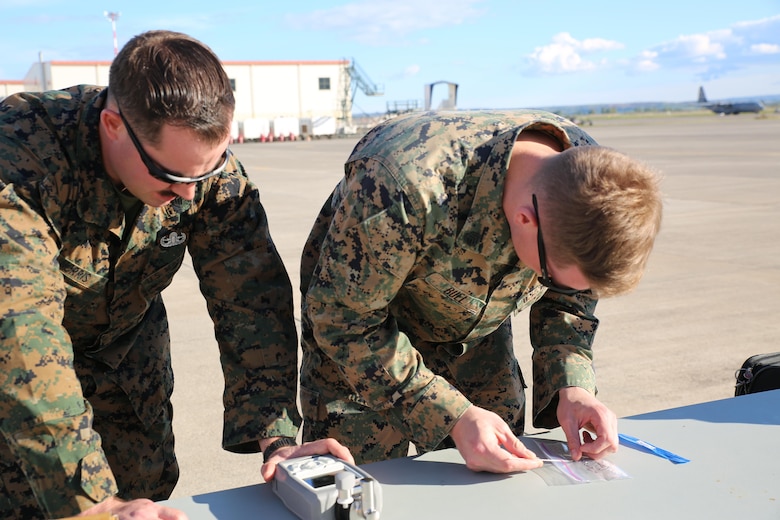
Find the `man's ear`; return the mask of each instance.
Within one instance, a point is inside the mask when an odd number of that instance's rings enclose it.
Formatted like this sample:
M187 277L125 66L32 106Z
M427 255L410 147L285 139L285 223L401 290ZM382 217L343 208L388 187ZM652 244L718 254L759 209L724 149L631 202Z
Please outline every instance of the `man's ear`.
M512 216L512 220L514 224L522 226L532 226L535 228L537 225L537 220L532 206L526 205L522 205L517 208L516 213Z
M110 139L115 140L118 138L120 131L119 129L124 125L118 113L109 109L102 109L100 116L100 123L103 127L106 134Z

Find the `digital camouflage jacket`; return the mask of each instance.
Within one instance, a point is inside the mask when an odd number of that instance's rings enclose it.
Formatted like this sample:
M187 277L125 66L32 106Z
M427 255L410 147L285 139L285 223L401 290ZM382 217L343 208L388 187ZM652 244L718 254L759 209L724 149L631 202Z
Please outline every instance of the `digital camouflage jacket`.
M259 193L235 158L223 174L199 183L193 202L180 199L160 208L143 206L134 221L127 221L117 192L104 170L98 129L100 112L106 100L103 88L82 86L48 93L13 95L0 103L0 363L0 430L16 462L20 463L41 505L55 517L78 509L116 493L115 484L91 422L91 409L85 400L74 369L84 357L101 364L110 373L135 375L115 381L130 397L139 418L145 422L155 418L174 388L170 361L152 353L156 345L150 345L145 367L124 372L120 369L132 342L128 339L152 302L170 284L188 250L215 328L225 377L223 446L230 451L259 451L258 439L271 436L295 436L300 420L295 401L297 343L290 282L271 238Z
M313 336L316 348L304 348L301 385L328 397L328 388L317 388L321 357L331 358L354 394L340 399L353 399L375 410L402 409L405 420L401 426L418 445L432 450L447 434L470 403L457 389L428 369L410 337L433 343L463 343L462 348L491 333L514 313L530 306L530 337L534 350L533 423L541 427L557 426L555 406L557 389L577 385L595 392L591 345L598 322L593 314L597 302L589 291L570 296L546 291L537 281L537 274L518 260L502 205L504 181L514 143L522 130L546 131L567 147L597 144L586 133L567 120L545 111L417 113L398 117L376 127L359 142L345 165L345 176L322 211L316 227L306 247L315 257L302 259L302 291L307 287L303 301L304 335Z

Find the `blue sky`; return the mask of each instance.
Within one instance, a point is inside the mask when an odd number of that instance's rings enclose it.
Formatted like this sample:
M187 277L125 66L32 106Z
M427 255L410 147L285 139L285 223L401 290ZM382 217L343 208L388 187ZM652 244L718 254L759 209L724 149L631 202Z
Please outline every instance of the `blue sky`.
M388 102L415 100L422 104L424 85L438 80L459 83L458 104L459 108L511 108L642 101L694 101L699 85L704 85L710 99L780 94L780 0L743 0L739 2L687 0L640 2L549 0L349 0L248 1L84 0L1 0L0 11L0 79L22 79L40 53L44 60L109 60L114 56L111 23L104 15L105 11L121 13L116 25L119 45L144 30L164 28L188 33L208 44L223 60L313 60L354 59L371 81L381 86L385 95L371 98L358 91L354 99L356 112L383 112Z

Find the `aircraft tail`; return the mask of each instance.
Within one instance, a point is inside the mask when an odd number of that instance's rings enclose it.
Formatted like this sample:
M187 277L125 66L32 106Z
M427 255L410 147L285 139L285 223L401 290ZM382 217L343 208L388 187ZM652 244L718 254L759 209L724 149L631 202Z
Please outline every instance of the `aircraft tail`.
M698 103L706 103L708 102L704 91L703 86L700 86L698 96Z

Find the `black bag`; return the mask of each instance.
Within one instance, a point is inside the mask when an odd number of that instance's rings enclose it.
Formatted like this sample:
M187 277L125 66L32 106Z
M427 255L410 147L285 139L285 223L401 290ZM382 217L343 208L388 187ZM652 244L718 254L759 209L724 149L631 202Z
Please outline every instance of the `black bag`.
M737 396L765 391L769 390L780 389L780 352L774 353L758 354L750 357L745 361L740 369L735 374L736 379L735 396Z

